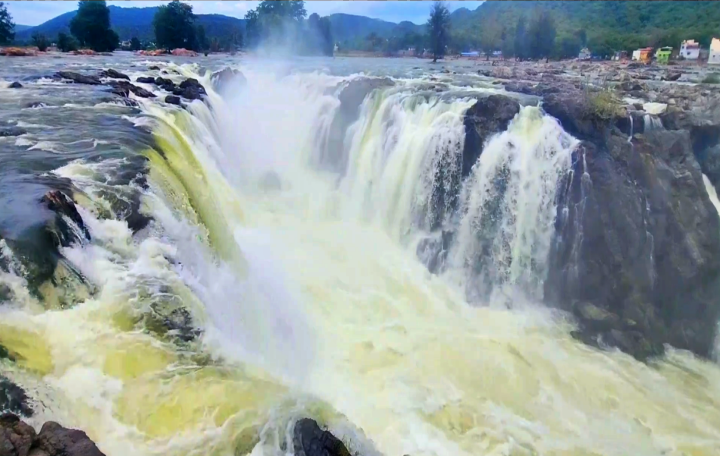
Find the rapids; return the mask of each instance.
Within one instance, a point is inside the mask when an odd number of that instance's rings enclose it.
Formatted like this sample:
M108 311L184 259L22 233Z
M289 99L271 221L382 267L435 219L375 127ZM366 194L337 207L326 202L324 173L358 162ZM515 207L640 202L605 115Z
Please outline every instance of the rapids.
M52 419L85 430L107 455L287 455L292 421L305 415L322 421L357 454L421 455L694 456L720 454L720 368L674 349L661 361L643 364L617 351L598 351L572 339L570 321L539 304L554 214L555 185L570 168L575 140L536 106L524 106L506 131L490 139L471 175L461 183L459 207L444 209L444 221L460 227L443 272L431 275L415 254L419 240L426 236L428 203L432 190L448 183L435 181L436 171L463 150L463 114L484 89L448 87L451 97L423 89L422 80L396 78L394 86L376 90L362 102L359 119L349 127L340 150L327 151L329 132L340 105L337 93L360 75L334 76L251 62L240 68L248 79L245 88L221 96L212 89L210 74L193 65L164 65L175 77L195 77L207 87L208 100L179 108L139 98L140 111L126 117L139 129L151 133L154 140L140 151L149 161L148 187L142 190L142 209L154 222L134 236L126 222L105 216L108 170L123 165L123 157L105 161L75 160L49 173L70 180L87 196L77 202L93 241L62 249L62 254L98 288L76 307L47 309L24 288L21 267L0 274L0 282L13 289L13 305L0 307L0 343L18 356L17 364L2 363L2 373L26 388L40 406L31 423ZM159 302L179 302L203 333L197 340L182 344L153 334L140 323L143 312ZM322 165L329 153L342 154L346 168L338 173ZM14 252L4 243L0 252L11 266Z

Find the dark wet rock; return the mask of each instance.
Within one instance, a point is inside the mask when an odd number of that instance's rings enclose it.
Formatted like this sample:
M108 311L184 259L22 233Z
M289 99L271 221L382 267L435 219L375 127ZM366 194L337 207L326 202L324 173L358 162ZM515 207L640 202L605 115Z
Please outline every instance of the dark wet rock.
M16 82L12 82L8 87L13 89L22 88L23 86L20 82L14 81Z
M207 95L206 91L203 85L196 79L192 78L187 78L189 79L184 80L180 85L173 90L173 94L191 100L198 100L202 98Z
M180 106L182 105L180 97L175 95L167 95L164 100L166 103Z
M662 353L664 343L707 357L712 349L720 307L716 298L720 289L720 219L705 190L700 167L693 156L689 131L652 131L636 135L631 145L621 127L624 113L614 118L601 117L592 109L583 109L583 102L572 103L573 94L568 94L563 105L558 99L544 105L545 109L561 121L565 129L583 141L575 152L573 171L560 186L555 240L551 248L548 277L545 283L545 297L548 302L574 312L579 322L578 339L601 346L615 346L641 360Z
M98 76L90 75L84 75L79 73L68 71L61 71L56 73L55 72L55 77L62 79L69 80L75 83L81 84L96 85L101 85L102 82Z
M216 91L221 94L231 89L238 89L244 87L247 81L242 72L233 68L226 68L223 69L212 74L211 79L213 85Z
M129 81L130 81L130 77L125 74L124 74L113 69L109 69L101 71L100 76L101 77L111 78L116 79L123 79Z
M676 73L668 73L663 79L663 80L668 81L677 81L682 75L683 74L678 72Z
M24 105L25 108L42 108L47 106L47 104L43 102L29 102Z
M29 417L33 416L33 411L29 403L29 399L23 389L16 385L8 379L0 375L0 413L9 412Z
M91 239L90 234L72 199L60 191L54 189L44 195L41 201L47 208L56 213L55 222L56 230L52 231L57 237L57 245L67 247L75 243L82 242L81 235L87 240ZM68 219L72 222L73 226L68 223Z
M202 334L201 330L195 327L192 316L187 309L182 306L178 299L171 295L167 294L151 297L154 301L150 306L150 311L144 314L143 319L145 328L153 334L182 342L189 342L194 340Z
M517 100L506 96L498 95L493 95L479 99L476 103L465 112L464 121L466 134L463 152L462 174L463 178L468 175L479 157L486 142L492 135L506 130L510 122L520 110L520 106Z
M176 87L174 82L168 78L156 77L154 81L154 83L164 90L172 92Z
M29 456L105 456L82 430L68 429L55 422L46 422L42 427L40 432L35 438L30 451Z
M24 129L20 127L10 126L8 127L0 126L0 137L4 137L19 136L27 133L27 130Z
M505 85L505 90L509 92L515 92L524 94L529 95L537 95L533 85L529 83L517 82L511 82L506 84Z
M388 78L361 78L349 82L337 88L340 105L331 125L327 144L319 157L320 165L337 172L344 173L346 169L348 157L344 145L344 139L348 128L359 116L360 107L367 96L379 89L393 86L394 82Z
M293 446L295 456L350 456L350 453L341 440L328 431L321 429L316 421L306 418L302 418L296 423L293 432Z
M444 270L446 260L454 237L454 233L447 231L442 231L439 236L422 239L418 244L416 251L416 255L420 260L428 269L431 273L436 274Z
M143 76L136 78L136 82L141 83L155 84L155 78L151 77L148 77Z
M141 98L154 98L157 96L149 91L126 81L111 81L107 83L113 87L112 92L118 95L126 97L128 96L130 92Z
M21 421L19 417L11 413L5 413L0 416L0 456L28 456L36 437L36 433L33 427Z
M160 69L161 68L155 65L151 66L150 67L149 65L148 70L155 71L159 71Z

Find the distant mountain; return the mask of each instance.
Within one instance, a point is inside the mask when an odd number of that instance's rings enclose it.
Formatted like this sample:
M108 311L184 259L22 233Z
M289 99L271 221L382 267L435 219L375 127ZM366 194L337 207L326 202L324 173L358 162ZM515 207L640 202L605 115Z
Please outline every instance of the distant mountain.
M14 29L14 30L16 34L25 30L32 28L34 26L29 26L25 25L15 24Z
M373 33L384 38L389 38L393 36L400 36L410 32L420 33L424 33L424 25L418 25L408 21L404 21L398 24L378 19L341 13L328 16L332 27L333 39L337 42L343 43L347 45L363 41L369 35Z
M152 24L154 16L157 11L158 7L129 8L109 6L112 27L118 34L121 40L129 40L133 37L137 37L142 41L154 41L154 32ZM233 30L244 30L244 20L222 15L214 14L201 15L197 15L196 24L201 24L205 27L206 35L210 39L214 37L221 38L230 35ZM72 11L56 17L40 25L18 31L16 27L16 41L29 41L35 32L43 34L51 39L55 38L59 32L69 33L69 25L77 11Z

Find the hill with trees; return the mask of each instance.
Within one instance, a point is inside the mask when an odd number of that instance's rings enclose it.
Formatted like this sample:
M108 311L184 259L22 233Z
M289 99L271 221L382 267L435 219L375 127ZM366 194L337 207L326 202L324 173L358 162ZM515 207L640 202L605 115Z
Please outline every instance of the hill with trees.
M117 33L121 41L129 41L134 36L144 42L154 41L154 35L153 20L158 7L129 8L113 6L109 6L112 29ZM195 25L201 25L205 28L208 39L216 38L220 39L244 29L244 20L218 14L196 15ZM70 23L78 11L73 11L61 15L35 27L23 30L16 30L15 42L29 42L33 34L37 33L54 38L61 32L70 34Z

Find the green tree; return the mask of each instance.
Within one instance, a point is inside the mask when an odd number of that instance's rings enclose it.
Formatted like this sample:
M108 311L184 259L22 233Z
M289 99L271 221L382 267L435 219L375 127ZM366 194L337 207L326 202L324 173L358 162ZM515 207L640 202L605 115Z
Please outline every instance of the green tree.
M32 36L31 40L33 45L37 47L39 51L44 52L46 51L50 44L47 38L42 34L35 32Z
M105 1L93 0L81 0L78 5L78 10L75 16L70 23L70 30L72 34L78 41L81 46L87 46L95 51L100 52L112 51L118 47L119 37L111 28L109 12Z
M245 17L246 23L246 35L248 46L257 46L261 44L278 45L297 51L301 51L307 48L307 43L301 38L303 22L307 14L302 0L277 1L273 0L266 0L261 2L256 9L248 12Z
M496 24L487 24L483 29L481 35L481 46L486 56L487 61L495 50L496 50L500 43L500 34L501 32L498 28Z
M130 50L133 51L138 51L142 49L142 46L140 40L136 37L132 37L130 43Z
M77 50L78 44L74 37L70 35L60 32L57 38L57 45L58 49L62 52L68 52L72 51Z
M436 1L431 8L430 16L427 22L427 27L430 39L430 46L433 53L433 62L436 62L438 58L443 58L446 46L448 44L450 35L450 17L449 10L442 1Z
M200 24L196 26L195 38L197 50L201 51L205 51L209 48L209 44L208 40L206 36L204 25Z
M551 55L554 49L554 45L556 34L556 30L554 18L547 10L541 9L537 9L528 29L528 38L530 57L537 59L543 58L548 59Z
M577 58L582 46L580 40L576 35L571 36L567 35L560 38L557 42L555 53L557 58L564 59Z
M195 17L192 11L192 6L186 3L183 3L178 0L173 0L168 4L159 7L153 19L153 24L156 44L159 48L163 48L168 50L180 48L192 49L196 47L196 37L194 23Z
M7 8L4 3L5 2L0 2L0 44L6 44L10 42L14 39L15 35L14 30L15 25L12 19L12 17L7 10Z
M364 39L367 43L367 50L370 51L376 52L380 50L383 43L383 39L374 32L372 32Z
M527 28L526 19L524 15L519 17L516 25L514 41L514 55L521 61L529 57L529 52L527 40Z

